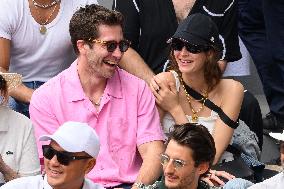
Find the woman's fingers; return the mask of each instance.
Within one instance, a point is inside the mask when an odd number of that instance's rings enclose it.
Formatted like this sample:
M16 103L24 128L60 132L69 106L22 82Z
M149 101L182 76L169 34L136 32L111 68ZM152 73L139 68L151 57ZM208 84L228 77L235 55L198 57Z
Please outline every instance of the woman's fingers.
M209 185L209 186L213 187L214 185L212 181L211 181L209 177L204 177L201 179Z
M227 172L223 171L216 171L215 174L217 176L225 178L228 180L230 180L234 178L235 178L235 176Z

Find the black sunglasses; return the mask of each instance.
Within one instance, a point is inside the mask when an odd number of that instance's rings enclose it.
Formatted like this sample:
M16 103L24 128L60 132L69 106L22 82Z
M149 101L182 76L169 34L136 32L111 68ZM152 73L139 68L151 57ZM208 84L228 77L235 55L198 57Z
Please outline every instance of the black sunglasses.
M68 166L71 161L75 160L79 160L93 158L90 156L74 156L73 153L68 152L64 151L58 151L54 149L49 145L43 145L42 147L43 151L43 155L46 159L51 160L56 154L57 160L58 162L63 165Z
M205 52L209 50L210 48L210 46L198 45L191 44L187 42L183 41L179 39L172 39L171 43L171 47L172 49L177 51L181 51L183 47L186 47L186 50L191 53L196 54L203 52Z
M108 52L114 52L117 47L118 46L121 52L126 52L130 46L131 42L127 40L121 40L120 42L112 41L106 41L95 39L93 40L92 41L92 42L97 43L99 43L105 46L106 46Z

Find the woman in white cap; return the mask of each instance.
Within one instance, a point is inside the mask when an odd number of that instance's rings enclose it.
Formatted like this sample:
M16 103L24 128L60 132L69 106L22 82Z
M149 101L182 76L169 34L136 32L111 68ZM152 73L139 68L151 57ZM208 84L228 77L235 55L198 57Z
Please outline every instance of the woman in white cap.
M27 176L40 174L40 167L36 144L35 140L33 127L31 121L25 116L12 110L5 106L8 98L8 92L9 92L16 87L21 83L21 75L14 73L4 73L0 72L0 89L1 93L0 102L0 185L13 179L22 176Z
M241 105L243 99L244 91L242 84L231 79L222 79L222 73L217 63L220 58L222 47L222 43L219 37L219 33L216 24L207 16L200 14L193 14L181 22L176 32L169 41L172 49L170 59L173 66L171 72L165 72L155 76L150 86L158 104L162 109L160 112L162 124L164 128L165 133L168 133L173 123L180 124L187 122L195 123L204 125L213 136L216 146L216 154L214 164L216 164L221 158L228 159L224 153L231 140L234 130L237 126L236 122L238 118ZM206 106L209 99L216 107L210 108ZM216 106L219 112L217 113Z

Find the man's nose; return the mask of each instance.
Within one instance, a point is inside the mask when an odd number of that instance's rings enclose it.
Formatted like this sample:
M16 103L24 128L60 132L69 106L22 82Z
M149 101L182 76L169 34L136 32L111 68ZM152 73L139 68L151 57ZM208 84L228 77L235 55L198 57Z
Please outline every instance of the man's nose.
M123 54L119 48L118 44L117 46L113 52L112 55L117 58L120 59L122 55Z
M163 166L164 170L164 173L169 174L169 173L173 173L175 170L175 168L172 162L173 161L169 161L166 165Z

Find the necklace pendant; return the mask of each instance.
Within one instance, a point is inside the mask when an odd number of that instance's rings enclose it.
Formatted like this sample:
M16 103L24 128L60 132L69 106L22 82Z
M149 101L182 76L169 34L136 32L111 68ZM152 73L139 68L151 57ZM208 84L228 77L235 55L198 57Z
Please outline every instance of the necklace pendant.
M192 116L192 121L193 123L197 123L198 121L198 116L195 112Z
M41 25L39 30L42 35L45 35L47 31L47 28L43 25Z

